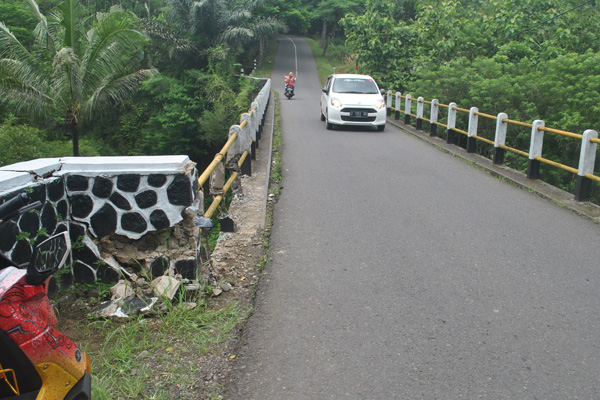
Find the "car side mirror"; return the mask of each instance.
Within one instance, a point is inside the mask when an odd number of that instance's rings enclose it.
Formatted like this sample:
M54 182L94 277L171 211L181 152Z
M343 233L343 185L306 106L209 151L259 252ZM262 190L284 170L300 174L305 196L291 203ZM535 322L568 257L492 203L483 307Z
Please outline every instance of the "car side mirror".
M386 92L386 90L384 89L380 89L380 92L382 96L385 96Z
M322 90L322 92L327 94L328 92L327 88L325 86Z

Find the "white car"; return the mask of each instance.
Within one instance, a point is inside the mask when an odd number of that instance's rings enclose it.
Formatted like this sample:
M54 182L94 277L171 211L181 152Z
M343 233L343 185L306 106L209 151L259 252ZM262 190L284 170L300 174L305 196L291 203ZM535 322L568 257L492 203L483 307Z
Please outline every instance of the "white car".
M331 129L336 125L376 127L380 131L384 131L386 120L386 105L383 96L383 90L380 91L374 79L368 75L348 74L339 74L329 76L321 97L321 120L326 122L327 129Z

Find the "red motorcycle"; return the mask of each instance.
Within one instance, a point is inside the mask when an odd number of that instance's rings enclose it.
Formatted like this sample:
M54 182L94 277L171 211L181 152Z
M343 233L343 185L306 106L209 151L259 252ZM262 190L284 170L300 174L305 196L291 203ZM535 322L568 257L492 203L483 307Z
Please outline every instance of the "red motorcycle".
M70 240L67 232L61 232L40 243L35 247L30 262L18 269L7 257L0 255L0 399L20 400L45 399L89 400L91 396L91 368L90 359L76 344L56 330L57 319L48 297L48 285L50 277L65 264L69 256L71 248ZM17 216L42 206L40 202L29 205L28 194L22 193L0 205L0 225Z

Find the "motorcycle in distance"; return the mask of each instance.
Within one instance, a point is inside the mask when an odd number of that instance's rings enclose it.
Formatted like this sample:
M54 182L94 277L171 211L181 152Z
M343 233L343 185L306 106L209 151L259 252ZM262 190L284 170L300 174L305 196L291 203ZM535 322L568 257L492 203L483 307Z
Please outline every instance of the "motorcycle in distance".
M294 90L293 86L289 85L286 85L284 94L288 99L288 100L292 98L294 95Z
M91 363L87 355L67 337L56 330L57 319L48 296L48 289L50 277L67 262L70 253L71 245L68 232L61 232L38 244L35 248L29 262L17 268L13 262L0 253L0 400L91 400ZM21 214L42 207L40 202L29 204L29 195L22 193L0 204L0 225Z

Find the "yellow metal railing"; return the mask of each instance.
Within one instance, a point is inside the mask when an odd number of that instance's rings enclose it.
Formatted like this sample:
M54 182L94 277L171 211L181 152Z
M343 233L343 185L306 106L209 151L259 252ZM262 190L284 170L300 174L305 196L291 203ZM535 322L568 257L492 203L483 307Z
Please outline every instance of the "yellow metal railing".
M238 172L233 172L228 180L223 187L223 194L216 195L208 210L204 214L205 217L210 218L213 216L215 211L217 210L218 206L223 199L224 194L228 192L232 185L235 180L238 176ZM248 155L248 151L245 151L238 161L238 168L242 166L245 160Z
M229 138L223 147L215 156L213 160L198 178L198 191L202 191L203 186L220 163L222 162L234 143L238 138L238 134L230 131L231 133ZM238 172L233 172L228 180L223 187L223 193L214 197L212 203L204 214L205 218L211 218L214 214L225 195L229 190L235 180L239 176ZM241 155L237 163L238 167L241 168L250 154L246 149ZM255 106L248 111L249 116L257 118L254 114L258 113L258 108ZM267 89L266 97L268 98L270 91L270 81L267 81L267 83L261 92ZM248 119L244 119L238 126L242 129L246 128L248 124ZM263 111L263 113L266 113L266 105ZM263 95L263 101L265 101Z
M584 173L590 170L587 166L583 172L576 168L545 158L541 156L541 147L532 147L537 155L533 156L528 152L509 146L502 142L506 139L496 141L477 135L477 119L474 119L474 127L469 126L469 131L463 130L438 121L433 119L433 106L437 106L435 116L439 108L448 108L448 118L450 122L450 114L453 113L452 125L456 122L456 112L471 114L494 121L498 121L499 116L480 112L475 108L471 110L456 106L455 103L447 104L440 103L436 100L428 101L421 98L414 98L410 94L404 95L398 92L388 91L388 110L396 112L396 120L400 113L404 114L406 123L412 117L417 117L417 129L420 129L420 121L425 121L429 123L433 132L433 126L441 126L450 131L465 135L472 139L480 141L502 149L563 170L575 174L579 174L593 181L600 182L600 177L590 173ZM511 125L532 129L532 137L535 132L542 131L586 142L596 144L600 143L600 139L596 137L598 133L591 131L593 135L587 135L587 140L584 135L543 126L543 122L534 128L534 124L513 120L503 117L500 122ZM421 104L431 104L430 118L423 116L423 109ZM592 170L596 155L584 155L582 150L581 159L587 161L592 159ZM417 105L417 114L413 113L413 100ZM405 109L401 108L403 98ZM392 97L396 99L392 103Z

